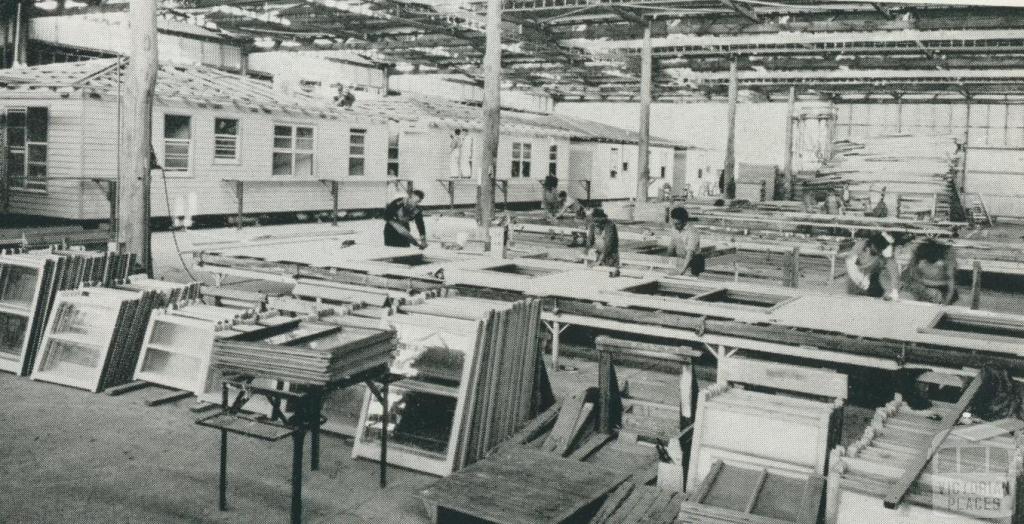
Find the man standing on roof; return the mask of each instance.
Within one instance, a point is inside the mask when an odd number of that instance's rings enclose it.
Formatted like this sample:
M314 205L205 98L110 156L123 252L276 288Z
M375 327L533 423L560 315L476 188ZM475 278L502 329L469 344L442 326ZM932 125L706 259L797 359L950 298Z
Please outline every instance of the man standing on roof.
M426 232L422 212L419 206L425 195L423 191L417 189L410 192L407 196L397 198L390 202L384 211L385 226L384 231L384 245L394 247L409 247L416 244L421 250L427 247ZM410 228L411 221L415 221L419 236L418 240L413 234Z

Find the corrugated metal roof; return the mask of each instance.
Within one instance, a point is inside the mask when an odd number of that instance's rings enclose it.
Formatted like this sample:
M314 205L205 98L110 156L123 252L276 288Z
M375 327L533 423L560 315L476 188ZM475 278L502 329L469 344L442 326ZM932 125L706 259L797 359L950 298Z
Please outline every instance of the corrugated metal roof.
M218 107L233 106L246 111L300 113L311 117L330 118L373 118L373 113L335 106L331 101L301 93L283 93L274 89L271 83L201 65L161 64L154 97L165 102L181 102L191 105ZM15 91L38 91L42 88L51 88L55 91L80 90L88 95L111 95L117 93L119 83L123 85L127 61L123 60L119 71L118 59L98 59L94 60L0 70L0 87Z

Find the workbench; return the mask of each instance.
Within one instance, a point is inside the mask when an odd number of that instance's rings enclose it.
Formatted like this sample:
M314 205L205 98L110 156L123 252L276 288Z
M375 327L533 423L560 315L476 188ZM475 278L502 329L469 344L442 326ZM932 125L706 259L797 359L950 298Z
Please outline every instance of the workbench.
M220 430L220 459L219 510L227 510L227 476L228 434L233 433L273 443L291 436L293 442L291 524L300 524L302 513L302 479L304 442L306 434L310 433L310 471L319 470L320 448L320 429L325 420L321 414L324 401L332 392L363 383L383 406L388 406L389 384L401 378L391 374L386 364L357 373L344 379L321 386L291 384L277 389L253 385L254 376L238 375L226 377L222 385L222 401L219 411L195 421L200 425ZM245 404L258 397L266 398L272 408L269 416L256 416L242 412ZM381 438L379 479L381 488L386 487L387 435L385 431Z

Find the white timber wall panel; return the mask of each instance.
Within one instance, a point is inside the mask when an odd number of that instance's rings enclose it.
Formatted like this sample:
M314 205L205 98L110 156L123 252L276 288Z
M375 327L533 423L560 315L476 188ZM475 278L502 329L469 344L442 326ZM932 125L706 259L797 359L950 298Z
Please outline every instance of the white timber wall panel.
M360 183L343 184L338 198L341 208L375 207L383 199L384 184L364 181L384 180L387 132L381 124L368 125L341 120L302 117L281 113L272 114L243 112L237 110L199 108L182 105L158 105L154 112L153 135L157 159L164 164L164 118L166 114L191 116L190 168L187 172L153 171L152 208L153 216L168 216L168 202L173 213L192 200L198 200L198 209L186 210L201 215L232 214L237 211L235 184L224 180L245 180L244 205L246 214L331 209L330 188L319 179L338 179L344 182L348 176L349 130L353 128L367 129L365 176L356 178ZM84 120L93 132L87 133L82 169L91 176L116 178L117 118L114 102L87 101ZM299 175L271 177L274 125L306 125L314 128L314 176ZM213 160L214 122L215 118L235 118L239 120L238 161ZM85 185L83 219L106 219L110 213L103 192L97 184Z
M80 189L82 184L80 167L82 156L82 124L80 118L82 103L81 99L75 98L49 100L41 99L18 99L6 98L0 102L0 109L47 106L49 121L47 159L47 187L45 192L12 189L8 209L12 213L47 216L70 219L79 219L81 214L81 204Z

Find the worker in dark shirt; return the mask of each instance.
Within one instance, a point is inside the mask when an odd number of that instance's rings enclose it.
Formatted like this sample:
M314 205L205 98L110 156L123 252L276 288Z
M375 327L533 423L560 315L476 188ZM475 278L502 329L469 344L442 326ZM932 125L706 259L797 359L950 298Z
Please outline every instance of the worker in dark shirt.
M425 195L422 190L413 190L408 196L397 198L389 203L384 212L385 225L384 230L384 245L394 247L409 247L414 244L423 249L427 247L426 232L422 212L419 206ZM419 236L418 240L413 234L410 228L411 221L415 221Z

